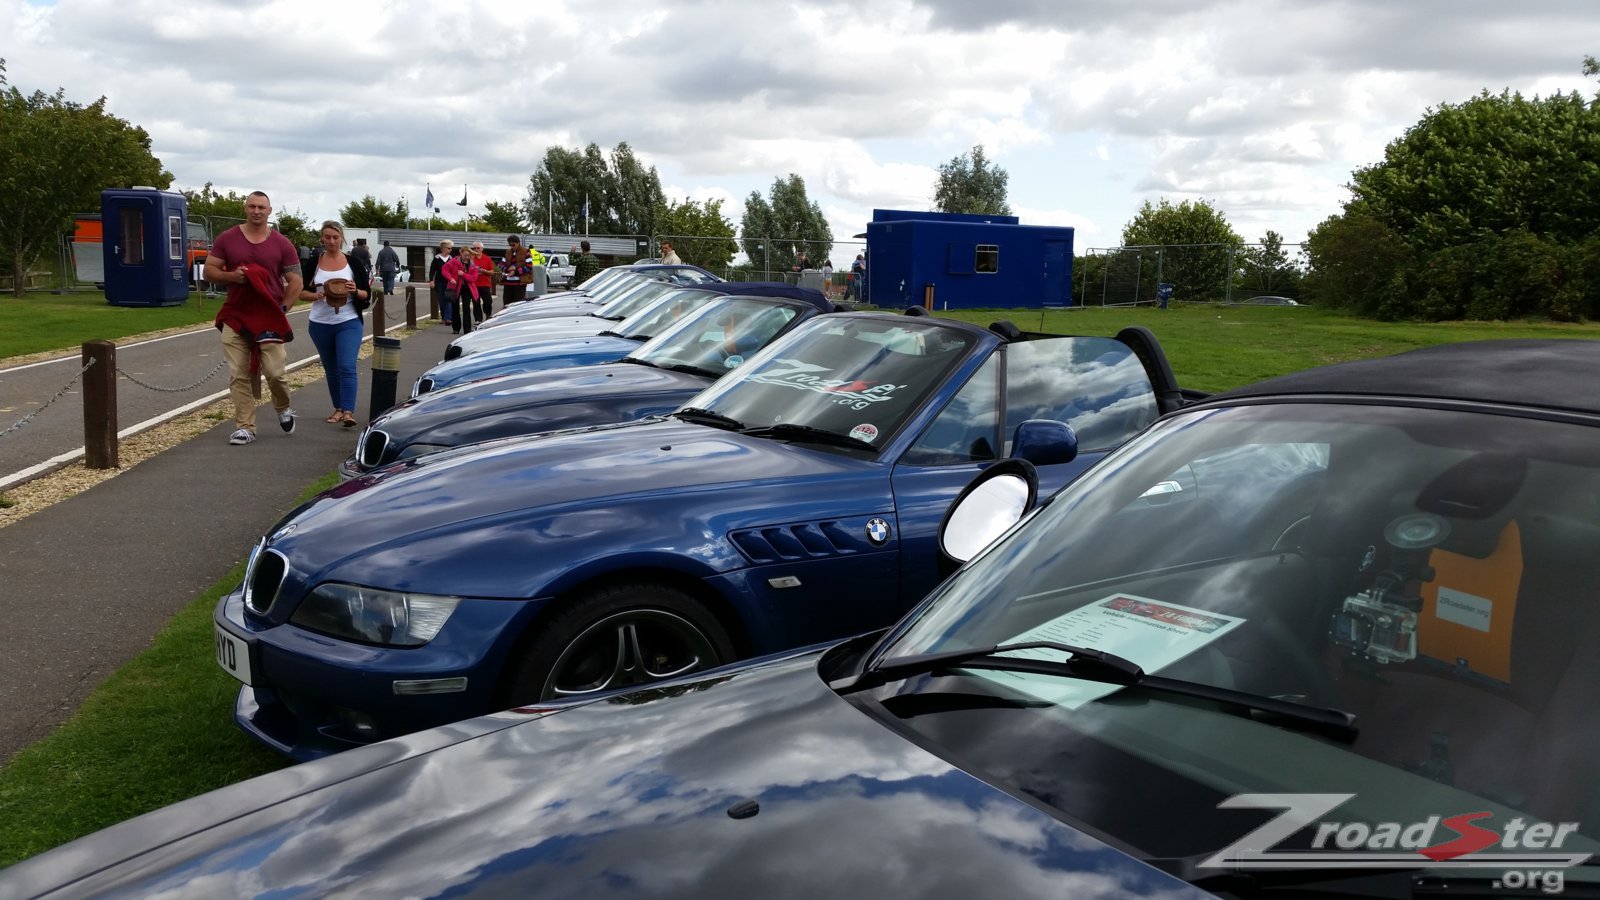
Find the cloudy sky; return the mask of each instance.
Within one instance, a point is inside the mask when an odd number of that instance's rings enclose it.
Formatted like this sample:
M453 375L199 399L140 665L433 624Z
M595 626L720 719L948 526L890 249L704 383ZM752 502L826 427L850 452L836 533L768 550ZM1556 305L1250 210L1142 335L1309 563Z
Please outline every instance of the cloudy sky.
M1010 176L1010 202L1024 223L1076 226L1078 249L1112 246L1143 201L1207 199L1250 241L1272 228L1292 242L1339 209L1351 171L1381 159L1384 147L1434 105L1507 89L1531 95L1600 89L1580 72L1584 55L1600 55L1600 0L855 0L849 3L748 0L411 2L407 0L224 2L206 0L0 0L9 35L0 45L11 84L24 90L61 88L80 103L105 95L111 112L147 129L177 188L265 189L279 207L321 220L362 194L421 207L426 184L449 215L466 184L472 213L487 201L520 202L545 147L628 144L660 174L668 198L724 199L724 211L737 225L745 197L797 172L840 238L860 232L874 208L930 209L938 165L980 143Z

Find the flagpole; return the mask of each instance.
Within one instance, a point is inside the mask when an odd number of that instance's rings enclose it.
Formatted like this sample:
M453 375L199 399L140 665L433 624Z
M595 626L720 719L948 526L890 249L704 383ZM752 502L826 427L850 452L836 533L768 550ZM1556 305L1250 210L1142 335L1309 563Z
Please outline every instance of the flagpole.
M553 233L553 201L551 189L547 186L547 234Z
M589 196L586 191L583 210L584 216L584 232L585 236L589 236Z

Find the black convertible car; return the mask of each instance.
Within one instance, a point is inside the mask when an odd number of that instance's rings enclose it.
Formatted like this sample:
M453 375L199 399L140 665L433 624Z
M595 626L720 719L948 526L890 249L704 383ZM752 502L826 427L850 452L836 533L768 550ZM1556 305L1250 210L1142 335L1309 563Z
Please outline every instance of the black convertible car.
M0 895L376 896L789 897L1309 897L1526 896L1593 891L1600 826L1600 652L1600 402L1593 391L1600 342L1493 341L1440 347L1277 378L1172 411L1036 509L1034 472L1021 459L993 462L947 513L940 540L956 572L891 630L583 701L521 708L357 749L215 792L112 828L0 872Z

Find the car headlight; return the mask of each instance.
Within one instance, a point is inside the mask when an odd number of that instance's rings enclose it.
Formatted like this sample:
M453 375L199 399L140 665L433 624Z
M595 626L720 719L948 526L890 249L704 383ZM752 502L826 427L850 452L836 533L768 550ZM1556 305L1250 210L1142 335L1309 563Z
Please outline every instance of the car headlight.
M324 583L315 588L297 608L290 621L296 625L328 635L379 645L410 647L424 645L436 636L459 603L461 598L390 591L339 583Z

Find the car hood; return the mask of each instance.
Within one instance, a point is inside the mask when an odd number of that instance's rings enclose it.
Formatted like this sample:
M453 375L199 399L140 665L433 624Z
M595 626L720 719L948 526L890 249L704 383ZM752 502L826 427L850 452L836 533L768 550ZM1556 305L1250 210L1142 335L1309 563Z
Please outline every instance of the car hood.
M545 339L590 336L616 327L618 321L591 315L568 315L541 318L488 329L476 330L453 340L451 344L460 348L463 355L522 344Z
M610 363L483 378L432 392L402 403L374 421L372 427L388 434L390 445L398 448L419 441L450 446L495 437L614 422L613 411L639 400L657 399L669 411L713 382L710 376L664 370L636 363Z
M505 713L354 750L232 786L108 829L0 873L0 893L29 895L60 886L79 894L241 896L358 893L374 896L529 895L573 897L787 897L1204 896L1196 891L927 753L834 695L819 679L815 650L571 708L527 722L527 714ZM484 732L447 744L453 729Z
M616 336L596 334L592 336L541 339L519 342L515 345L480 351L435 365L423 374L422 379L431 379L435 389L494 374L566 367L618 360L639 349L642 342Z
M573 573L587 565L616 564L617 555L670 548L719 572L735 568L737 562L719 557L727 530L786 521L883 513L893 507L878 463L670 419L614 425L473 444L380 467L328 491L292 514L268 537L269 545L293 561L289 585L303 591L329 578L396 589L481 597L534 597L555 573ZM796 481L808 484L803 496L795 496Z

